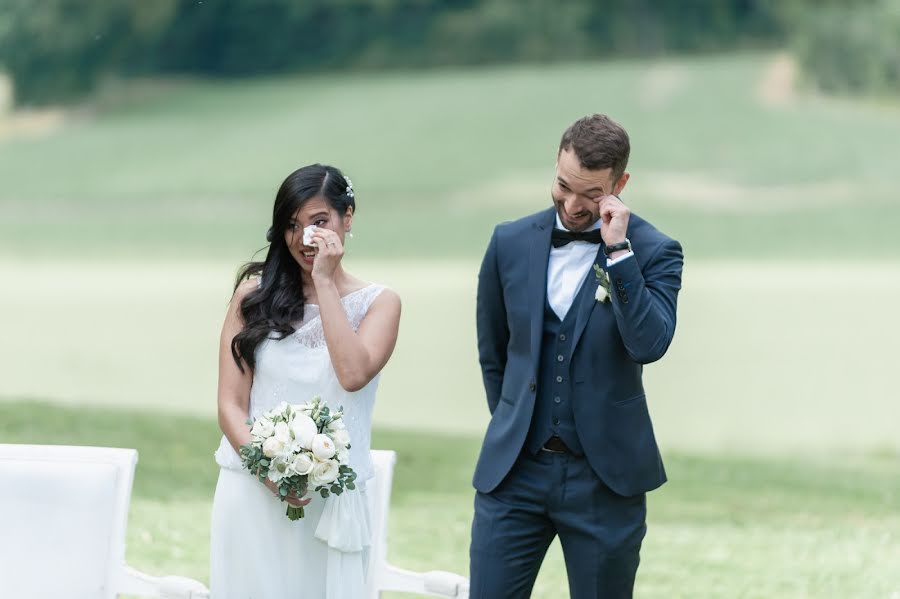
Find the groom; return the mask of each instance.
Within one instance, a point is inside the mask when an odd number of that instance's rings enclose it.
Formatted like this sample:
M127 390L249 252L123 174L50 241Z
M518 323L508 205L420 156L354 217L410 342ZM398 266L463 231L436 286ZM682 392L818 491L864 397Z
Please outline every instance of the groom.
M619 197L628 180L629 137L623 128L603 114L578 119L561 137L551 195L554 207L495 228L480 269L477 297L477 332L480 361L491 418L474 476L476 493L470 557L472 599L524 598L530 596L541 562L554 536L559 536L566 563L572 599L631 597L646 525L645 493L664 484L666 477L653 432L642 382L642 365L661 359L673 338L683 259L680 245L629 210Z

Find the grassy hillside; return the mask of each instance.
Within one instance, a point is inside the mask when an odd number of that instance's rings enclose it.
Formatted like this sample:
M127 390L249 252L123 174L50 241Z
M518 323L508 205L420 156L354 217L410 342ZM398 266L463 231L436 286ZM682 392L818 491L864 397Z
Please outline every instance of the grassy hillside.
M665 447L689 451L726 449L765 452L900 448L895 424L900 418L892 369L896 354L892 332L900 326L895 308L900 302L900 267L896 263L872 262L695 263L687 262L675 341L664 359L645 368L644 379L657 432ZM215 262L97 263L68 261L24 264L0 260L0 279L10 284L0 296L0 316L8 343L0 345L0 399L14 397L51 398L73 404L89 403L171 409L209 415L215 413L218 334L231 289L232 265ZM346 260L352 273L396 288L404 302L399 341L393 357L382 375L375 422L395 428L480 434L488 417L476 354L474 312L477 261L360 261L353 255Z
M314 161L334 162L353 176L360 202L356 244L360 254L380 258L418 256L478 256L493 224L546 206L558 136L574 118L596 111L612 114L633 135L632 182L623 197L639 212L682 241L691 257L834 257L869 255L900 256L900 241L893 233L900 222L900 172L894 166L900 140L900 109L832 102L794 94L782 60L767 54L730 57L472 69L450 69L411 73L176 83L100 100L72 116L64 127L42 136L0 138L0 252L15 255L165 257L193 256L241 261L262 244L275 188L292 168Z

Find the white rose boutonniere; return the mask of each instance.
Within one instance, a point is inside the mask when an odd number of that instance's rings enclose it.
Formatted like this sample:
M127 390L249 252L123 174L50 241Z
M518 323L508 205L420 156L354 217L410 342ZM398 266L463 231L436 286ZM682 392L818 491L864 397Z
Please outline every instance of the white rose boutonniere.
M610 281L608 273L597 264L594 264L593 267L595 275L598 281L598 287L595 296L596 301L603 303L607 302L609 299Z

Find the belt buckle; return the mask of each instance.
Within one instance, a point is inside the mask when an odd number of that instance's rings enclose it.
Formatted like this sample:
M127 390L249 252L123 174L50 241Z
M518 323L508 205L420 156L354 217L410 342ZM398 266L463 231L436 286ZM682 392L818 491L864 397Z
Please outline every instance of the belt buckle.
M549 453L558 454L564 454L568 452L568 448L562 440L558 437L554 436L546 443L541 447L541 450ZM556 444L558 443L561 449L553 449L547 446L547 445L551 443Z

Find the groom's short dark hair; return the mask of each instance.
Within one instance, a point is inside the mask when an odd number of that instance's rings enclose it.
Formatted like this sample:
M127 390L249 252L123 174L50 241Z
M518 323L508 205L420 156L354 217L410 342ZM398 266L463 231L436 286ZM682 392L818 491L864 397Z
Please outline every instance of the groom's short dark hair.
M618 180L626 170L630 152L629 136L622 126L603 114L595 114L578 119L563 133L558 152L573 149L583 168L590 170L601 170L611 167L614 180Z

